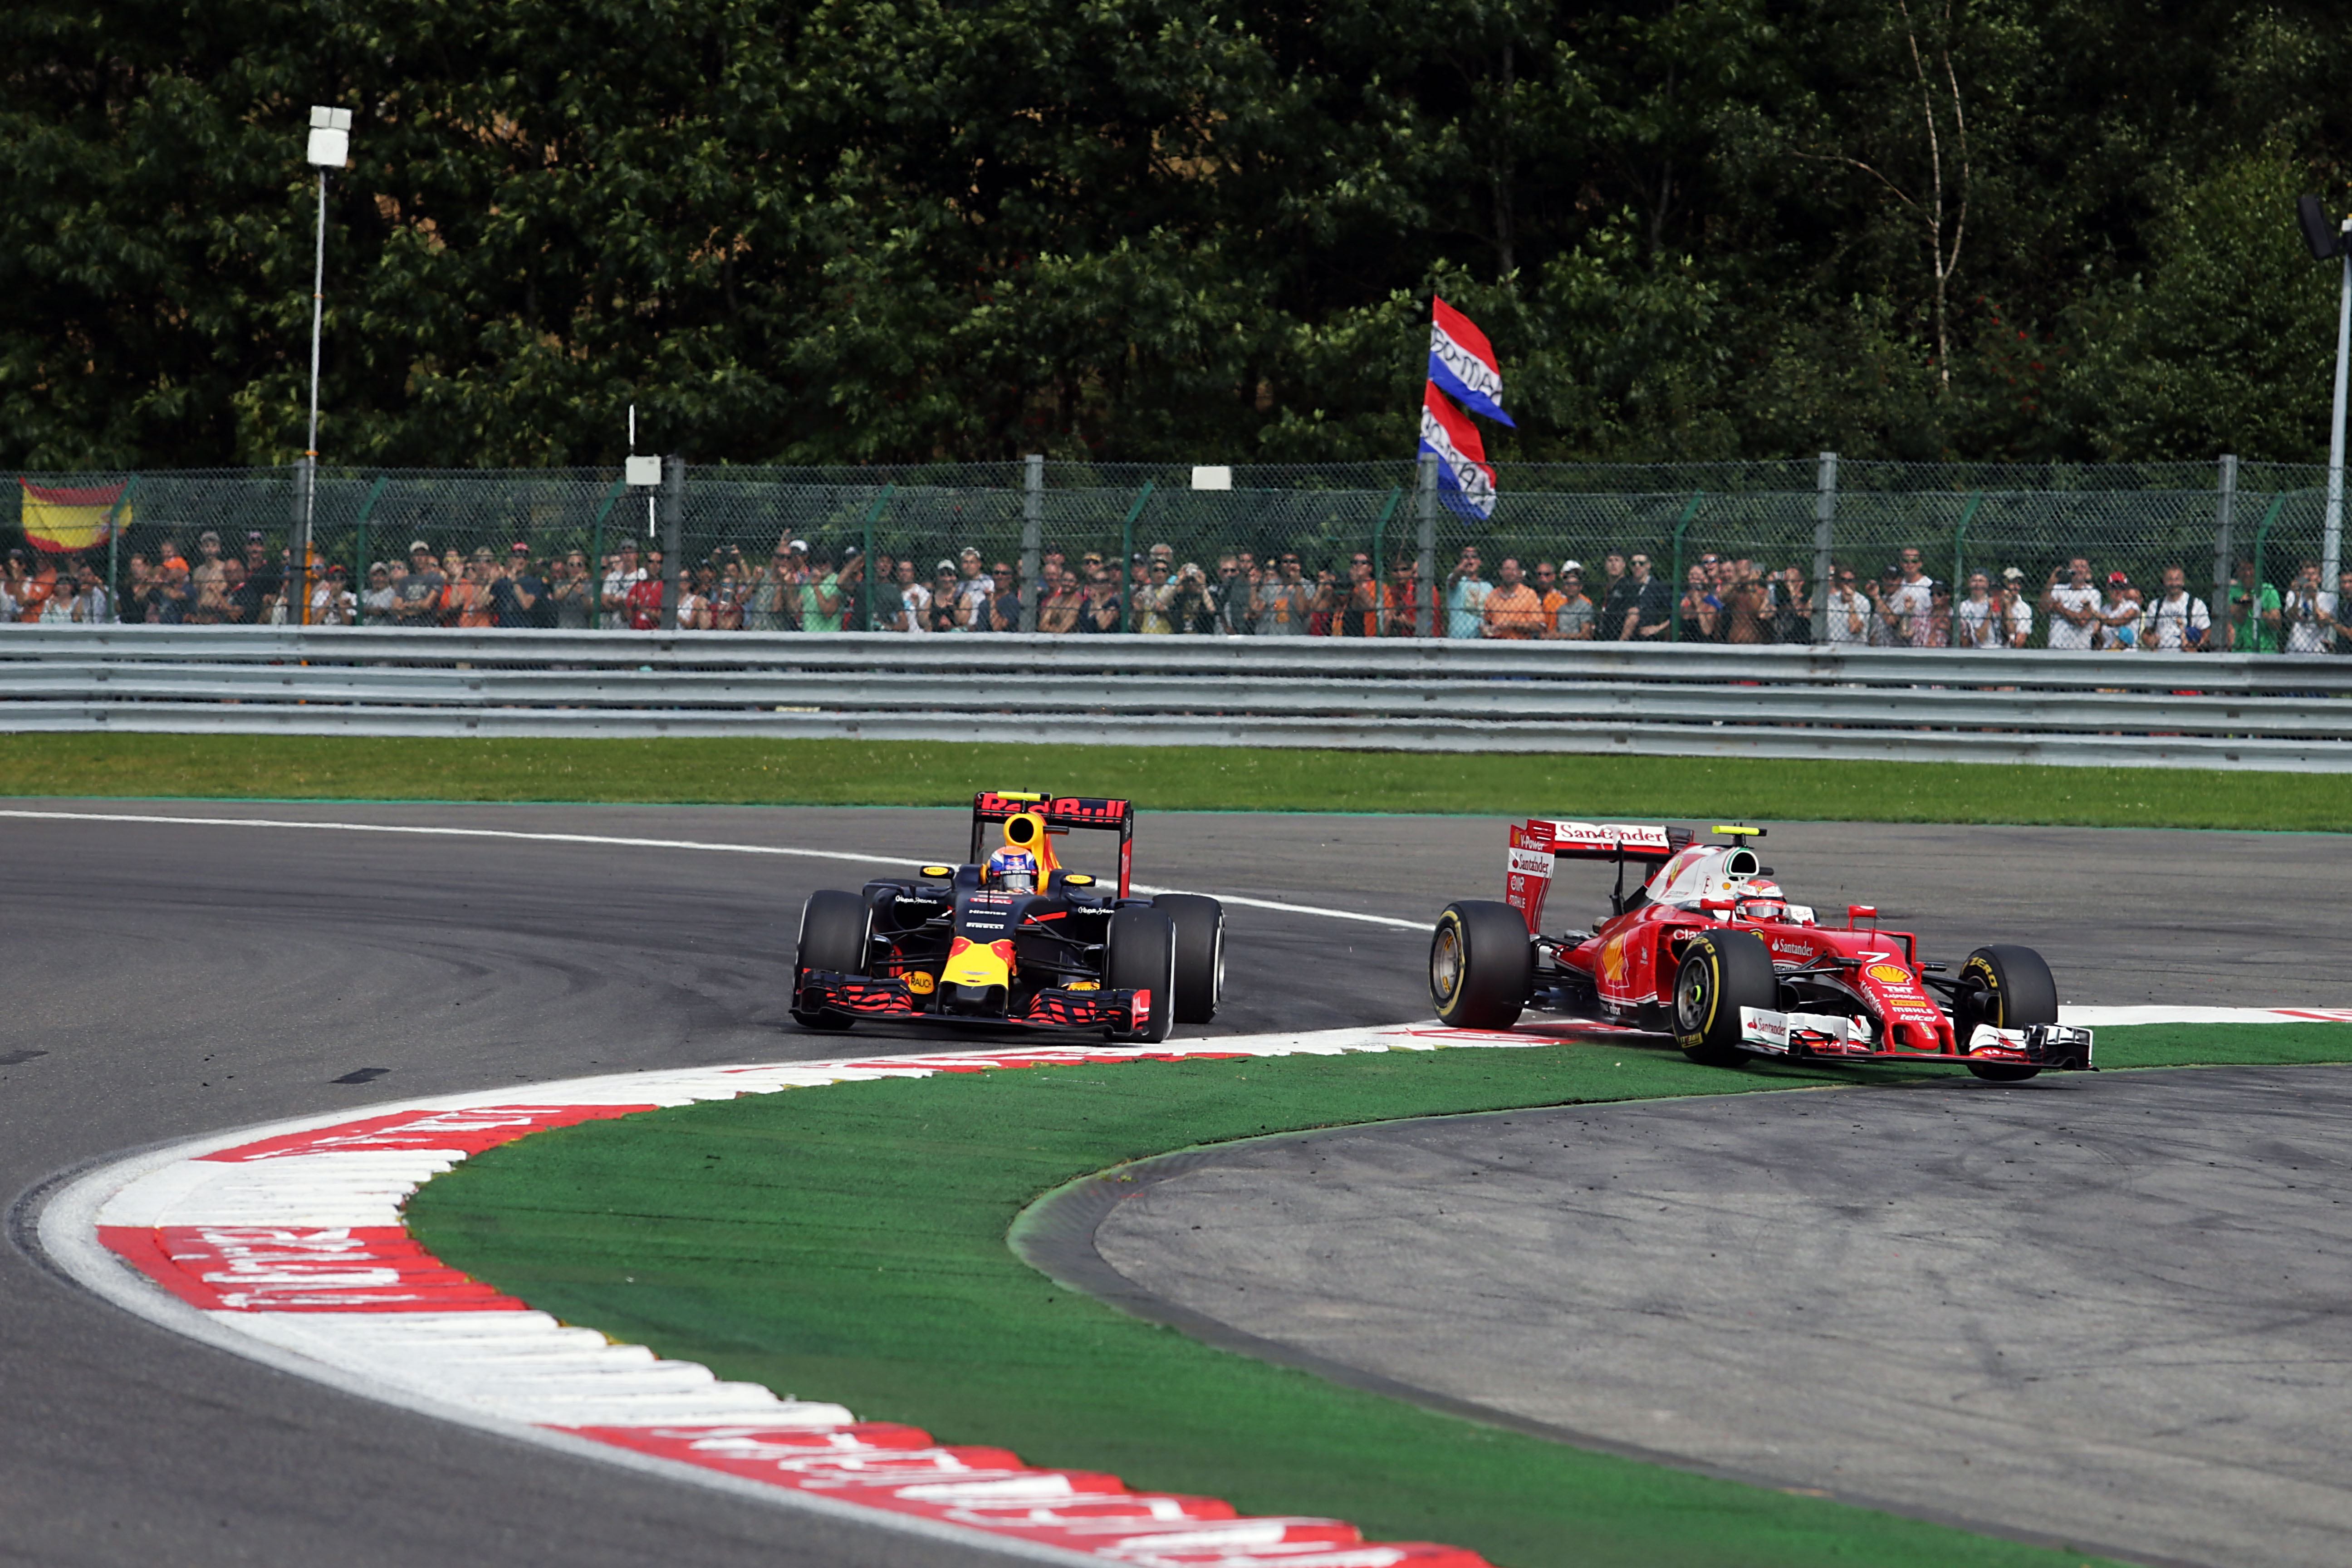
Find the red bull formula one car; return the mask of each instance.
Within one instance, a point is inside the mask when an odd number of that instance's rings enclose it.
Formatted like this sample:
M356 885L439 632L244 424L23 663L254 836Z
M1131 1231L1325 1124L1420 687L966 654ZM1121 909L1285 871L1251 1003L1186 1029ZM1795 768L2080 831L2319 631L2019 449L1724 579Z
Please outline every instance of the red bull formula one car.
M1702 843L1689 827L1534 819L1511 829L1504 902L1460 900L1446 907L1434 930L1430 962L1432 995L1442 1021L1460 1028L1507 1029L1528 1008L1671 1035L1693 1061L1735 1067L1750 1058L1954 1063L1984 1079L2016 1082L2047 1070L2092 1069L2092 1032L2059 1025L2056 986L2041 955L2020 945L1988 945L1972 951L1955 975L1944 964L1919 963L1913 932L1880 929L1874 907L1848 905L1844 927L1823 927L1811 908L1790 903L1748 843L1763 830L1734 826L1713 828L1731 843ZM1612 861L1619 870L1609 915L1593 929L1544 934L1542 914L1555 864L1563 858ZM1628 897L1624 888L1626 866L1638 867L1642 884Z
M819 890L804 905L794 968L791 1014L804 1027L840 1030L863 1017L1107 1034L1112 1038L1148 1043L1164 1041L1174 1023L1209 1023L1222 998L1224 916L1218 900L1198 895L1129 896L1134 807L1129 801L991 790L974 797L970 861L924 866L917 879L869 881L861 891ZM1052 841L1076 828L1118 835L1117 893L1059 864ZM989 828L999 829L1000 844L983 858Z

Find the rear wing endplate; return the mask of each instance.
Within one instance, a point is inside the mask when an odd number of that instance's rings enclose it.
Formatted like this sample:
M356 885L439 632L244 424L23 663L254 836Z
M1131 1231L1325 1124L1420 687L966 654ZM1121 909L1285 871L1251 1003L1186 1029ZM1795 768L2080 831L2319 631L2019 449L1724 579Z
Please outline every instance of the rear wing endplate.
M1118 832L1119 838L1118 897L1130 897L1131 846L1135 813L1132 802L1116 799L1054 795L1045 792L985 791L978 793L973 799L970 858L975 863L983 860L985 828L1027 813L1042 817L1049 833L1061 834L1076 828Z
M1663 824L1591 823L1548 819L1532 819L1511 828L1507 872L1506 901L1523 914L1531 933L1540 932L1543 907L1555 863L1559 858L1610 860L1619 866L1618 907L1622 908L1622 867L1629 860L1654 869L1695 841L1694 829Z

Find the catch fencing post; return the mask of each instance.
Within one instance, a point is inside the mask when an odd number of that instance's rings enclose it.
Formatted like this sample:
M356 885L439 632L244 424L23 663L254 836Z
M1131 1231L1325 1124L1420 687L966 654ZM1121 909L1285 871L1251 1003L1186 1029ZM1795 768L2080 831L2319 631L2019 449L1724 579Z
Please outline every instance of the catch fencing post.
M1389 574L1382 554L1385 528L1399 506L1403 492L1401 489L1392 489L1375 521L1370 552L1375 631L1380 636L1388 636L1388 622L1385 603Z
M862 530L859 610L854 618L845 614L844 620L853 629L874 630L872 613L877 586L874 581L874 532L895 489L895 481L887 482L866 514Z
M677 631L682 563L682 525L686 465L681 456L672 455L663 458L663 481L660 502L664 562L660 629L667 633Z
M1132 601L1134 594L1131 562L1134 527L1154 489L1154 481L1147 479L1123 519L1118 571L1119 618L1119 631L1125 633L1135 629Z
M112 621L122 622L119 565L120 520L141 477L134 473L126 481L109 511L106 523L108 537L109 561L107 588L108 609Z
M367 559L368 525L373 512L387 485L389 476L378 475L360 510L356 522L352 574L355 590L352 626L363 626L365 623L365 600L369 573Z
M1036 631L1042 551L1042 519L1045 458L1041 453L1025 457L1019 569L1021 587L1019 629L1024 632Z
M1425 637L1436 636L1434 607L1437 600L1435 533L1437 500L1437 458L1424 455L1420 460L1419 492L1418 580L1420 586L1416 609L1417 635Z
M1684 575L1683 559L1685 531L1696 517L1702 505L1704 491L1696 491L1693 496L1674 526L1671 543L1672 576L1668 584L1670 602L1673 607L1669 624L1669 642L1679 642L1682 619L1679 610L1678 595L1685 592L1682 586Z
M1817 645L1828 642L1830 585L1832 579L1837 485L1838 456L1835 452L1822 452L1818 459L1815 509L1814 557L1814 606L1811 641Z
M2234 506L2240 460L2233 455L2223 455L2219 460L2216 524L2213 567L2213 595L2209 606L2208 651L2231 651L2234 646L2234 628L2230 625L2228 591L2232 569Z

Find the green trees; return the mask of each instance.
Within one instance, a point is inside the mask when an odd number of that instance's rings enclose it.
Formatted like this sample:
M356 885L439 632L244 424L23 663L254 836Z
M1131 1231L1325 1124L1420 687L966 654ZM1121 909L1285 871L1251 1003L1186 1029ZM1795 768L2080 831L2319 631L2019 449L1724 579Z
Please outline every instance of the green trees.
M478 5L22 0L0 19L0 458L21 467L280 461L299 449L311 212L299 133L311 101L355 110L354 157L331 201L325 447L339 462L524 465L611 459L632 400L655 444L703 459L847 461L1049 453L1108 459L1398 458L1411 451L1428 293L1440 289L1483 322L1509 365L1522 430L1495 441L1498 458L1779 456L1823 447L1882 457L2309 456L2324 448L2329 280L2294 248L2290 197L2315 188L2343 207L2348 127L2331 88L2352 64L2352 26L2326 5L2186 0L1482 0L1440 10L1389 0L1298 6L1173 0L595 0Z

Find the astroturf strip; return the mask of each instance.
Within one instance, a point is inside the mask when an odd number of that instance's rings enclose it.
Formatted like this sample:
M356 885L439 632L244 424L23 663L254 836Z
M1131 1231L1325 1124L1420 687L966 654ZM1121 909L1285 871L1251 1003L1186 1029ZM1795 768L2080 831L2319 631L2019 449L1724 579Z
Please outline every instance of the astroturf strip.
M834 1086L707 1104L542 1133L480 1156L427 1184L408 1207L413 1229L443 1259L566 1319L786 1394L840 1401L867 1418L910 1422L949 1442L1009 1446L1034 1465L1116 1472L1134 1488L1222 1495L1249 1512L1336 1515L1386 1539L1431 1539L1475 1547L1506 1568L1745 1568L1861 1563L1912 1568L2082 1562L2082 1557L1551 1443L1438 1414L1212 1349L1070 1293L1016 1260L1004 1237L1018 1213L1044 1192L1105 1167L1172 1149L1328 1125L1523 1107L1917 1079L1935 1069L1700 1068L1653 1044L1580 1044L1541 1048L1039 1068ZM2352 1026L2102 1029L2099 1055L2114 1067L2352 1059Z
M1258 748L1056 745L1047 757L1030 745L733 738L566 740L109 734L0 734L0 795L58 797L757 805L957 805L980 788L1040 787L1136 799L1148 809L1502 815L1537 810L1674 818L2059 825L2340 832L2352 825L2352 774L1842 761L1380 752Z

